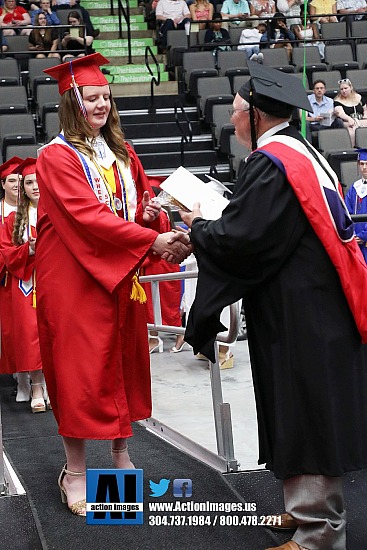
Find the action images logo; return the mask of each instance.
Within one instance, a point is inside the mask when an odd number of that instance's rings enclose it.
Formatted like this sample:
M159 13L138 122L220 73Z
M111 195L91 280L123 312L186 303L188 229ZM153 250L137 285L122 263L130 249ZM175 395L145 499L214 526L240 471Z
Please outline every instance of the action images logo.
M143 469L126 470L122 469L87 469L87 508L86 523L90 525L143 525Z

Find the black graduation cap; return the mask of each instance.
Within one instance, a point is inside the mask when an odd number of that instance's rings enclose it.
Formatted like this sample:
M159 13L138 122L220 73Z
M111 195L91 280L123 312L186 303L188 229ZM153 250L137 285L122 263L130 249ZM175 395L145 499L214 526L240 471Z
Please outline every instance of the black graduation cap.
M261 110L269 114L281 117L286 117L290 115L294 106L307 111L313 111L302 82L297 78L281 71L266 67L256 62L247 61L251 79L242 86L238 92L241 97Z

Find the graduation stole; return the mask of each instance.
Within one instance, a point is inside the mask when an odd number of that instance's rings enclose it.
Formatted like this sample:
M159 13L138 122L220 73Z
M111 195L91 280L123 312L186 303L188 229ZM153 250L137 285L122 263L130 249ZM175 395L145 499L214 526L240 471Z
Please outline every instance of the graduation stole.
M79 151L71 144L66 140L63 134L59 134L50 144L61 144L67 146L75 152L79 159L81 164L87 181L94 192L98 200L106 204L114 215L118 215L116 209L114 201L110 191L100 170L97 168L96 163L92 162L88 157ZM116 165L119 182L116 186L116 196L120 195L120 203L122 199L122 205L125 221L130 221L130 217L128 207L128 199L126 190L119 164L116 158ZM138 279L138 273L132 276L132 287L130 295L131 299L143 304L147 301L146 294ZM117 191L120 185L120 193Z
M32 307L36 309L36 273L34 268L32 275L27 282L19 278L18 287L23 294L26 297L32 294ZM27 225L24 231L23 239L24 243L28 245L28 240L30 236L34 238L37 236L36 231L36 226L31 225L30 214L30 209L28 206L28 220Z
M337 177L325 160L316 150L315 153L334 180L334 185L325 171L307 149L303 143L296 139L288 136L275 135L265 140L262 146L256 151L265 155L284 173L313 229L324 247L338 274L343 290L363 343L367 343L367 274L367 266L358 245L355 240L353 224L341 194Z

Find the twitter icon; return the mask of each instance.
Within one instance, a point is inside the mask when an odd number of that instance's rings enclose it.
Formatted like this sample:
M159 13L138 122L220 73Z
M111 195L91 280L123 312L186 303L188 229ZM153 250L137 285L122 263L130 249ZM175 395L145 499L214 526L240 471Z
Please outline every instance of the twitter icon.
M151 480L149 482L151 492L152 491L150 495L152 497L160 497L164 495L167 491L170 483L169 479L162 478L158 483L156 483Z

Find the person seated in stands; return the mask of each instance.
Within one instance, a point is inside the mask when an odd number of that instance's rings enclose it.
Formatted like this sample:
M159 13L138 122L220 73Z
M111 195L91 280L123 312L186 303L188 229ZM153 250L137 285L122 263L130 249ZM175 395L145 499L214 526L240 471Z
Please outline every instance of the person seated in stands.
M54 57L60 59L60 54L55 51L58 49L58 31L52 27L48 26L46 16L42 11L35 16L35 26L40 26L44 28L34 28L29 36L29 44L28 46L29 50L34 52L36 58Z
M353 215L360 214L367 214L367 149L359 149L358 153L357 162L358 169L362 177L353 183L353 184L349 189L345 197L345 202L349 213ZM355 238L359 246L365 261L367 264L367 222L354 222Z
M237 49L246 51L247 56L250 60L259 62L261 63L263 59L263 55L260 51L260 40L262 36L266 31L266 23L259 23L256 28L249 28L242 31Z
M366 0L337 0L336 6L338 15L339 14L343 16L339 18L341 22L347 20L349 21L366 19L367 13L367 4ZM358 12L354 15L349 15L349 14Z
M344 125L348 130L353 148L355 145L355 132L358 127L367 127L367 108L366 104L362 102L362 98L360 94L355 91L349 78L339 80L339 93L334 99L335 114L342 120Z
M1 37L0 44L0 49L3 53L7 51L8 49L8 45L6 39L3 37Z
M250 9L247 0L225 0L222 6L221 10L221 14L223 21L230 21L223 24L224 28L232 27L236 27L253 26L249 19L250 15Z
M250 7L250 14L252 19L262 18L266 17L271 18L276 12L276 4L275 0L251 0L249 7ZM266 24L267 22L265 19L260 22Z
M306 112L306 138L311 144L312 140L312 132L314 132L330 128L343 128L343 123L341 119L334 116L334 101L325 95L326 89L326 85L324 81L319 79L314 82L312 94L307 96L312 108L312 112ZM331 115L330 118L325 116L326 115Z
M29 35L32 29L21 29L25 26L31 24L31 19L27 11L23 7L17 6L15 0L4 0L4 6L0 10L0 25L2 28L3 34L4 36L8 35L9 36L18 34L25 35Z
M222 51L231 50L230 41L231 43L230 36L228 30L222 27L222 17L220 13L215 13L213 16L213 21L210 26L210 28L206 31L204 39L205 49L213 49L213 55L216 55L218 51Z
M191 16L192 21L208 20L212 20L214 12L214 6L207 0L195 0L191 5L190 3L189 9ZM199 30L203 30L206 29L208 24L206 23L199 23Z
M317 46L319 50L321 58L324 58L325 45L324 42L320 41L320 36L317 24L311 21L309 7L307 3L307 14L306 26L304 19L304 5L301 6L301 23L297 25L294 25L292 29L295 35L298 40L302 41L302 45L309 46Z
M277 8L279 12L282 12L287 19L287 26L292 30L292 25L300 24L300 12L301 6L304 2L304 0L277 0Z
M260 40L260 48L285 48L287 52L289 60L291 59L292 51L292 46L291 41L295 41L295 36L293 32L289 29L286 23L283 13L276 12L273 18L270 22L270 32L266 31L262 36Z
M36 16L40 13L44 13L46 17L47 23L49 25L60 25L60 21L56 13L51 10L51 4L50 0L41 0L40 3L40 8L35 10L31 11L31 24L35 26L35 20Z
M92 46L93 40L93 36L90 35L86 26L84 28L79 26L84 24L82 17L78 11L71 11L68 15L68 24L74 26L78 26L78 28L72 29L65 33L61 43L62 49L71 50L63 56L62 61L64 62L75 57L82 57L94 53Z
M85 8L81 6L79 1L75 0L52 0L52 4L53 10L66 9L72 9L76 10L77 9L81 11L82 17L85 24L87 28L90 28L92 38L96 38L100 33L99 29L94 29L93 25L91 21L89 12Z
M161 22L160 30L159 31L161 48L165 50L167 46L167 34L169 30L184 29L186 25L189 25L190 21L190 12L185 0L159 0L156 9L156 20ZM190 31L186 29L188 33Z
M312 21L319 24L323 23L332 22L338 22L336 15L330 15L332 14L336 14L337 10L335 0L312 0L312 3L308 5L309 9L310 16L312 16Z

